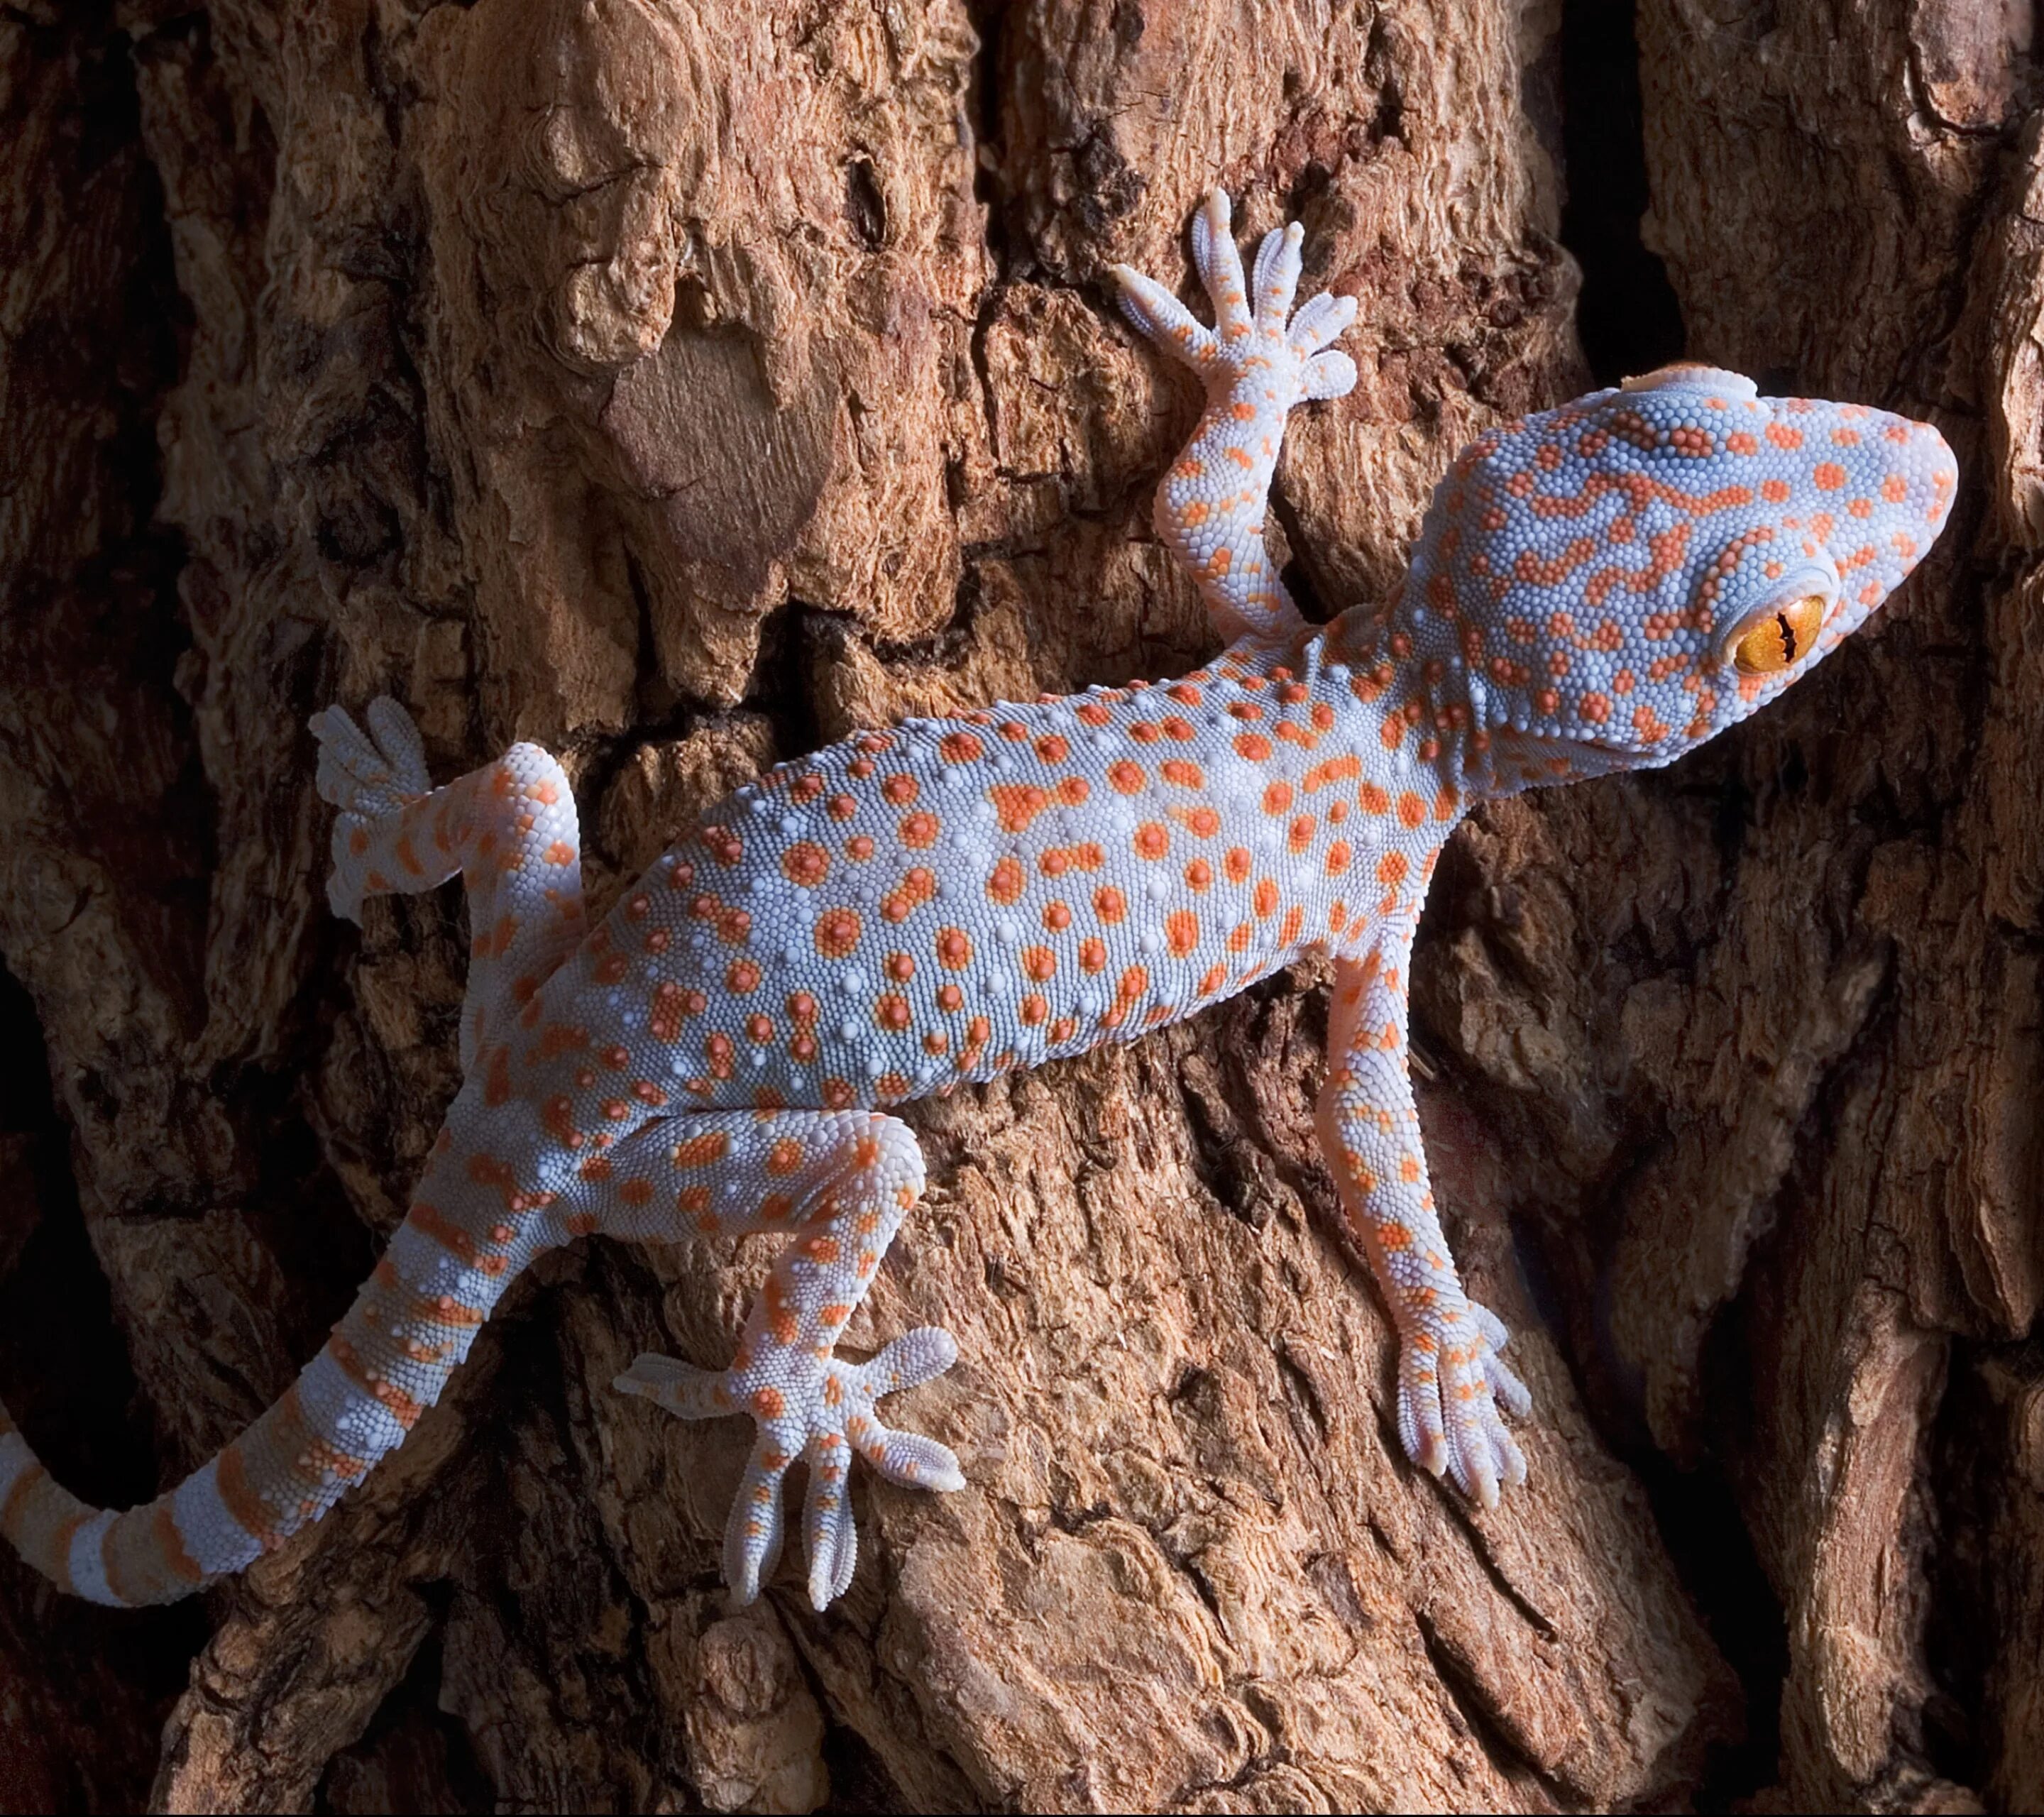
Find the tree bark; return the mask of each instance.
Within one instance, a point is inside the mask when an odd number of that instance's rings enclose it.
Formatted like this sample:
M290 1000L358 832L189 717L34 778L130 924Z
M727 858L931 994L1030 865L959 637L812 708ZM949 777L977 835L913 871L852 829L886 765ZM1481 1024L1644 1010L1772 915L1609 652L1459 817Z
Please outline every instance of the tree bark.
M1148 531L1149 495L1196 402L1117 323L1105 266L1185 278L1184 222L1208 184L1230 189L1244 236L1301 217L1308 279L1358 297L1356 392L1295 420L1273 505L1296 590L1322 614L1389 589L1435 478L1482 426L1675 352L1935 420L1965 463L1953 527L1877 624L1776 708L1681 764L1482 810L1443 862L1413 968L1422 1112L1450 1235L1535 1393L1527 1489L1475 1512L1399 1454L1388 1321L1341 1240L1310 1123L1326 1011L1311 965L1144 1042L910 1108L932 1180L848 1341L943 1323L964 1361L915 1403L970 1479L943 1499L860 1485L861 1564L848 1596L818 1618L790 1563L751 1610L725 1610L717 1542L749 1435L666 1419L605 1385L640 1348L723 1362L770 1249L582 1244L534 1270L408 1444L326 1521L194 1606L136 1616L88 1609L0 1558L0 1804L105 1808L1612 1807L1709 1802L1941 1811L2044 1802L2044 1362L2030 1336L2043 1291L2044 163L2027 13L1946 0L1890 8L1640 0L1636 32L1626 2L1139 0L722 7L671 0L11 0L0 14L0 1392L54 1469L82 1493L135 1500L212 1453L288 1384L394 1227L453 1086L464 936L452 896L374 903L359 935L328 920L308 714L388 690L417 713L443 777L527 737L558 751L577 782L597 907L702 805L777 758L896 717L1186 669L1212 648L1198 601Z

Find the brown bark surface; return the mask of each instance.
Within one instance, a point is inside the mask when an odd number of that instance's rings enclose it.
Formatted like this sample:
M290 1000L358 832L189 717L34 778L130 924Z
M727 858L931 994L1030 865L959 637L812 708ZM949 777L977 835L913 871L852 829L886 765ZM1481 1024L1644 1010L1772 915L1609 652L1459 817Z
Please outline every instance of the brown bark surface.
M1312 966L1139 1043L910 1108L932 1177L850 1341L943 1323L964 1360L914 1404L970 1479L945 1499L863 1484L854 1588L820 1619L790 1563L753 1609L725 1610L717 1542L748 1435L668 1420L605 1385L642 1347L722 1362L769 1251L579 1245L534 1270L408 1445L327 1521L196 1605L135 1616L87 1609L0 1558L0 1805L220 1809L1654 1807L1758 1796L1764 1807L1947 1810L2044 1803L2044 140L2025 9L1639 0L1638 130L1625 1L1121 0L715 6L684 0L6 0L0 22L0 1392L55 1469L83 1493L134 1500L213 1452L289 1382L394 1227L452 1086L464 933L454 897L373 904L360 934L328 922L307 714L388 690L412 707L444 777L527 737L558 750L576 781L599 902L701 804L779 756L901 716L1185 669L1212 647L1198 602L1147 530L1148 497L1196 402L1116 322L1105 263L1182 279L1188 212L1219 181L1246 236L1301 217L1311 287L1356 295L1356 392L1294 422L1273 520L1319 613L1389 586L1435 478L1482 425L1680 351L1797 390L1931 417L1962 454L1962 499L1936 555L1876 625L1775 709L1681 765L1485 810L1450 847L1414 966L1423 1112L1450 1235L1535 1392L1527 1489L1474 1512L1398 1454L1388 1322L1339 1238L1310 1124L1326 1016Z

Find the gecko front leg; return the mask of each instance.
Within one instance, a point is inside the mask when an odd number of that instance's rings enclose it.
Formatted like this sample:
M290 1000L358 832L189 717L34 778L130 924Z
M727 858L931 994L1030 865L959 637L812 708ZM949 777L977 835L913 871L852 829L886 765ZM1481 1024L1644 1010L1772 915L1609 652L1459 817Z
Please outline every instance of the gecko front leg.
M1202 377L1208 401L1194 437L1158 489L1152 518L1157 531L1193 575L1222 636L1231 641L1247 633L1277 642L1303 630L1304 623L1265 550L1262 535L1268 492L1289 410L1297 402L1343 397L1357 381L1354 362L1329 346L1355 319L1354 298L1323 293L1289 316L1301 267L1301 229L1296 221L1265 236L1254 263L1253 309L1231 233L1229 201L1220 190L1209 193L1193 224L1194 260L1215 309L1215 328L1203 328L1166 289L1125 265L1114 267L1125 314L1148 340Z
M1431 1189L1408 1066L1406 970L1415 924L1405 916L1379 928L1368 951L1340 961L1333 992L1329 1041L1330 1070L1316 1113L1323 1153L1334 1174L1346 1220L1369 1261L1400 1335L1397 1420L1408 1455L1437 1477L1444 1473L1483 1506L1495 1506L1500 1487L1523 1481L1526 1462L1500 1416L1499 1405L1520 1418L1531 1410L1529 1392L1497 1354L1509 1338L1501 1320L1466 1296L1453 1263Z

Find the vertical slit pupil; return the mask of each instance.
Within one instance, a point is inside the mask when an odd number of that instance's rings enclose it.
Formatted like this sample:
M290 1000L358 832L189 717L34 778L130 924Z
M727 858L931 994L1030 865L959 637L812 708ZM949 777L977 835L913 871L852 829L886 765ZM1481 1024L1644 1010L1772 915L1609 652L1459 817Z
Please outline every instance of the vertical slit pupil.
M1785 612L1777 612L1776 621L1781 632L1786 661L1792 663L1796 656L1796 640L1795 630Z

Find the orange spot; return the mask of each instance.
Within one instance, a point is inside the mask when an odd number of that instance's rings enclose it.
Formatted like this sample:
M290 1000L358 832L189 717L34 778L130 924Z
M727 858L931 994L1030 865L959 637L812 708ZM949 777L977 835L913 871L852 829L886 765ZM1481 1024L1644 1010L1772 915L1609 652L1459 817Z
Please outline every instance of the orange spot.
M988 790L988 800L995 806L1002 830L1016 834L1026 831L1034 819L1050 805L1051 797L1044 789L1031 785L998 785Z
M729 1150L729 1137L723 1131L711 1131L676 1144L670 1152L671 1162L678 1170L686 1170L711 1165L724 1158Z
M1844 469L1835 463L1825 462L1818 464L1812 471L1812 479L1820 490L1834 490L1844 486L1846 476Z
M1005 904L1012 904L1019 899L1024 888L1025 877L1020 863L1013 856L1005 857L997 864L986 885L986 893L996 901Z
M859 912L847 906L828 911L816 924L813 937L816 949L824 957L833 958L844 958L857 947L863 928Z
M1334 783L1354 778L1360 774L1360 761L1354 755L1350 754L1320 763L1307 772L1301 782L1304 793L1311 793Z

